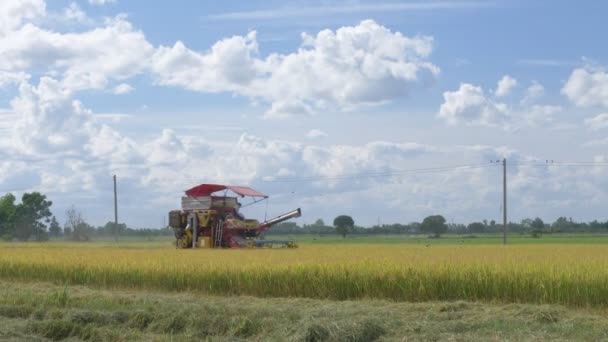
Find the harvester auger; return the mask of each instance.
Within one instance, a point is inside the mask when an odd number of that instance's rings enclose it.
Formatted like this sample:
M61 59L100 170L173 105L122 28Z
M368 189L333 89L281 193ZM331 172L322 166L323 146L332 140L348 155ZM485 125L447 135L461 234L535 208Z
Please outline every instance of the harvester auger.
M241 197L252 197L255 203L269 197L249 187L212 184L202 184L186 191L186 196L182 197L182 209L169 211L169 226L174 230L177 248L269 248L277 246L291 248L297 247L296 242L289 240L269 240L259 239L260 235L269 228L274 225L292 218L301 216L300 208L263 222L253 219L246 219L238 212L241 206L236 197L225 196L228 189ZM211 195L220 191L224 191L223 196Z

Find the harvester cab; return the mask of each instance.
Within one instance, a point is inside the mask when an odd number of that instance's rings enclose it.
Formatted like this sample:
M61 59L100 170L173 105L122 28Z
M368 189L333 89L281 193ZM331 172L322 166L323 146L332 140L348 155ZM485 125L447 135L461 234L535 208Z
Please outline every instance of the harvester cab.
M287 240L265 240L259 239L262 233L272 226L279 223L301 215L301 209L297 209L269 220L263 222L253 219L246 219L239 211L241 205L238 201L238 197L251 197L254 199L253 204L269 197L249 187L212 184L201 184L186 191L181 201L182 210L174 210L169 212L169 226L174 230L177 248L251 248L280 246L281 247L296 248L297 244L293 241ZM227 196L228 190L232 191L237 197ZM223 190L223 195L212 195Z

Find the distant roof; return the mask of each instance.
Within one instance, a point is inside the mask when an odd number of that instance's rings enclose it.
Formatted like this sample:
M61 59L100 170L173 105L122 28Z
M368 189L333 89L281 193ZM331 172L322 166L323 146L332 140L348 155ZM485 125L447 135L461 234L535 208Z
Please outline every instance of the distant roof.
M249 187L241 186L222 185L216 184L201 184L190 189L186 191L186 195L191 197L208 196L215 192L225 190L230 190L237 194L241 196L245 196L260 197L267 198L268 196L261 193Z

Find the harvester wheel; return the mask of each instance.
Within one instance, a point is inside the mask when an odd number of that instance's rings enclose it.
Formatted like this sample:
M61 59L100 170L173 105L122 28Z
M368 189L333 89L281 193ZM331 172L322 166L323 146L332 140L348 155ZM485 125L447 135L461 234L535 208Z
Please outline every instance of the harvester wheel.
M247 241L246 246L248 248L256 248L256 245L254 241Z
M181 238L176 240L177 242L177 247L183 249L187 248L188 246L186 239Z

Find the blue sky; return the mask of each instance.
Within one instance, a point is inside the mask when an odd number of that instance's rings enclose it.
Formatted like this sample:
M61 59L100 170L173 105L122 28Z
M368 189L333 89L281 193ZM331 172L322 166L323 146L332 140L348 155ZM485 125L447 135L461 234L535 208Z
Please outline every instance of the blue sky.
M595 1L456 1L319 1L178 2L154 2L91 0L75 1L9 0L0 9L0 85L0 190L16 192L39 190L49 195L61 220L66 207L75 204L94 225L111 219L111 174L119 175L122 220L135 227L160 226L164 212L178 206L182 190L203 182L247 183L272 196L267 210L273 215L300 206L305 212L299 223L310 223L320 217L330 222L337 214L351 214L359 224L420 221L426 215L440 213L456 222L500 218L500 171L488 162L505 157L514 162L509 168L511 220L538 215L550 221L562 215L580 219L605 219L608 131L608 57L602 34L608 30L604 16L608 5ZM460 165L483 165L478 168L406 175L407 170ZM561 162L591 162L586 166L532 164L549 159ZM247 210L251 216L263 215L265 205ZM382 172L385 177L368 177Z

